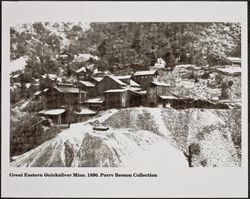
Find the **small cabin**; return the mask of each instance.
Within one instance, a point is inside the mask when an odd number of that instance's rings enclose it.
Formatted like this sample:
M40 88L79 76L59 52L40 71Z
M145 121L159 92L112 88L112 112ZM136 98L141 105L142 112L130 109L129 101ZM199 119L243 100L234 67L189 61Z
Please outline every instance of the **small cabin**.
M146 89L151 82L156 78L158 77L158 73L157 70L148 70L146 71L136 71L132 76L132 80L133 80L137 83L144 89Z
M118 108L133 107L139 106L143 104L143 95L142 95L138 92L128 89L111 89L106 91L105 92L105 101L106 109L114 108Z
M78 85L79 89L84 91L88 94L87 95L86 97L88 98L94 96L95 90L95 84L91 83L93 82L87 81L78 81Z
M159 96L168 96L170 92L170 85L165 83L166 82L153 81L148 85L147 90L147 105L150 106L157 106L159 101Z
M80 104L81 101L85 99L86 93L87 92L83 91L76 87L70 86L53 86L47 91L45 97L46 97L46 101L47 107L56 108L60 108L61 106L68 105L75 105Z
M98 95L102 95L105 91L112 89L121 89L127 86L126 84L114 76L105 76L100 82L96 84L96 93L94 94Z
M99 111L105 109L105 97L103 96L99 96L94 98L89 98L83 101L81 104L88 108L92 110Z
M77 122L82 122L86 121L97 114L98 113L85 107L81 107L79 111L75 111L76 116L77 120Z
M38 115L39 115L52 119L53 122L60 125L61 124L64 122L62 121L65 116L66 112L65 109L50 109L48 110L43 110L39 112L38 111Z

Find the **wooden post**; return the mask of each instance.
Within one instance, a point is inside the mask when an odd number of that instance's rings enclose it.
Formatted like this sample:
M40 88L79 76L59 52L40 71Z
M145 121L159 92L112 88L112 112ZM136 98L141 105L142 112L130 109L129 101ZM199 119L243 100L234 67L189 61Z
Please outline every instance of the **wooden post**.
M61 125L61 114L59 114L58 119L58 124Z

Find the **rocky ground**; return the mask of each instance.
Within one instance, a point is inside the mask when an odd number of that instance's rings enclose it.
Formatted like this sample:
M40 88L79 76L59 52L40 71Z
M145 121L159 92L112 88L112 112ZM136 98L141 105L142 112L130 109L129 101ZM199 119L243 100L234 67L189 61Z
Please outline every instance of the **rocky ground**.
M188 153L188 146L194 143L199 145L199 152L192 157L192 165L196 167L236 167L241 165L240 151L234 139L241 136L241 124L239 119L237 119L240 114L240 110L202 110L198 109L178 110L170 108L130 108L119 110L110 110L97 117L83 123L72 124L70 128L64 130L54 138L46 141L39 146L17 157L13 157L14 161L11 162L11 166L32 167L105 167L127 167L133 165L141 166L148 167L146 166L183 167L188 167L188 163L183 153L184 152ZM93 131L92 125L102 124L110 127L109 131Z

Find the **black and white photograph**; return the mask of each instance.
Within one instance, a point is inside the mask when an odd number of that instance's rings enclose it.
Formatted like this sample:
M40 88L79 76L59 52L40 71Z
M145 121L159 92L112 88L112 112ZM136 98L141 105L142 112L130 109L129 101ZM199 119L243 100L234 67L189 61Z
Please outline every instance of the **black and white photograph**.
M49 23L36 22L31 24L19 24L10 28L11 65L10 84L11 115L10 144L11 166L40 167L112 167L127 166L132 162L139 161L144 164L154 161L158 158L165 162L166 166L211 167L239 167L241 163L241 68L247 66L241 66L241 25L237 23L188 23L148 22L82 23L67 22Z
M65 176L79 177L119 178L162 179L161 174L165 171L165 175L170 172L199 172L206 173L206 169L245 169L246 163L244 157L246 149L245 111L247 76L246 43L241 42L246 38L244 23L240 20L201 20L197 17L191 20L187 17L181 20L145 18L144 20L128 17L123 20L118 17L113 19L105 16L103 20L97 17L87 18L71 18L72 8L67 17L52 19L48 17L11 21L7 27L7 46L3 49L8 52L7 73L3 74L8 81L4 83L9 97L5 106L9 112L9 131L4 132L8 137L8 150L6 154L9 161L5 163L10 170L9 177L21 179L20 176L46 177ZM151 9L151 15L157 15L157 10ZM56 15L62 13L59 8L54 10ZM101 7L97 2L96 16ZM88 4L91 11L95 8ZM44 11L44 15L52 10ZM182 12L177 8L175 12ZM162 196L161 192L155 196ZM172 176L171 181L176 179Z

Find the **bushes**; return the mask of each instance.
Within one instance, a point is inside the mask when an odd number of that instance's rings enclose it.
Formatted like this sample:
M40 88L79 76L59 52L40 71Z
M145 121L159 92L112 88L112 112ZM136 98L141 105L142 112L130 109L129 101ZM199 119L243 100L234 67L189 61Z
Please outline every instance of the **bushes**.
M37 116L32 114L28 114L20 118L16 121L11 120L10 135L10 156L19 155L28 151L32 149L40 144L45 141L52 138L53 137L61 130L60 127L58 127L54 126L47 130L43 127L41 118Z
M233 81L227 81L225 80L221 82L221 94L220 99L228 99L229 97L229 93L228 92L229 88L233 85Z

